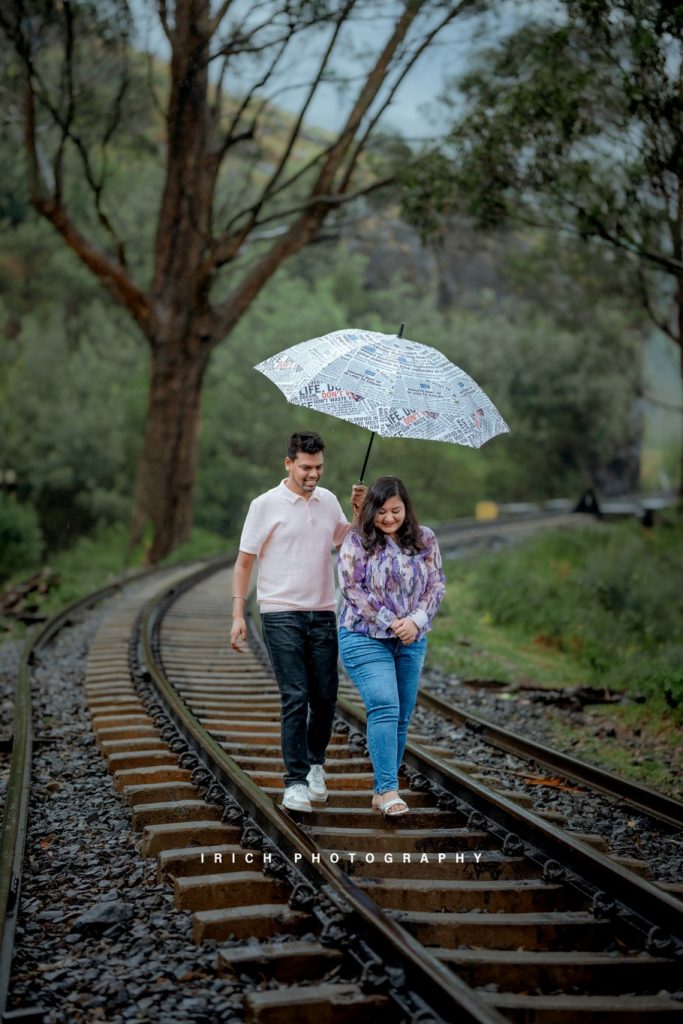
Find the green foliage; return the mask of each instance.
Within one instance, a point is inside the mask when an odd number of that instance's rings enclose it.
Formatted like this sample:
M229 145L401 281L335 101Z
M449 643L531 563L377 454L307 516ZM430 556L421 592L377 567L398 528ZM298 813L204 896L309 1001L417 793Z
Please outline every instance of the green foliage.
M523 278L519 264L514 269L528 298L496 304L482 296L478 308L442 313L432 296L397 276L382 288L367 288L369 261L344 247L318 246L278 273L226 344L215 350L204 391L201 463L196 502L196 525L229 538L237 537L250 499L283 476L284 441L293 429L309 426L320 431L328 445L325 483L345 502L360 470L369 434L341 421L289 405L273 385L252 368L259 360L293 343L347 325L392 332L405 320L407 336L434 345L475 377L500 408L513 430L477 451L449 445L376 438L367 478L400 469L425 521L446 520L469 513L482 497L506 500L576 495L590 482L593 464L610 457L632 430L632 402L638 386L639 340L628 313L615 301L580 304L583 284L575 268L536 296L527 281L541 279L542 255ZM35 505L50 552L69 544L98 526L127 521L146 404L146 351L121 313L110 307L78 263L45 226L29 221L11 232L0 248L0 321L13 330L0 343L0 432L3 463L17 470L20 498Z
M636 524L541 534L507 552L480 558L469 580L479 612L488 617L493 626L516 630L529 644L563 653L582 670L588 683L647 696L663 706L680 707L683 699L683 645L680 638L683 604L680 581L683 570L683 522L679 519L653 532L645 532Z
M552 244L545 247L544 265L536 286L527 276L527 286L532 293L551 284L553 265L572 236L612 256L611 294L620 277L623 290L680 349L680 253L683 246L683 216L678 198L683 187L683 109L679 75L683 58L683 26L679 6L636 0L606 0L602 2L563 0L557 5L536 4L518 28L475 56L469 73L453 83L448 98L455 113L449 142L430 147L405 170L403 212L424 235L441 241L451 225L464 218L489 231L517 225L530 237L529 225L543 225ZM601 300L588 280L583 299L574 304L575 323L565 323L572 333L585 316L599 313ZM640 431L635 421L627 432L622 451L609 469L637 461L632 442ZM584 478L604 457L581 451ZM641 360L637 357L620 369L639 373ZM679 449L677 475L680 479L680 415L674 420ZM630 357L618 344L612 358ZM593 400L602 403L602 395L593 393ZM584 429L580 415L576 433ZM603 343L615 337L610 330Z
M437 204L457 204L488 226L512 216L572 227L645 257L671 273L677 273L676 243L670 228L679 221L675 205L683 164L680 151L681 107L678 76L683 42L683 25L678 17L663 12L662 4L627 0L581 4L565 0L554 11L544 8L520 28L480 55L478 65L456 84L464 100L451 136L453 162L449 170L455 185L443 195L438 187L433 193ZM429 176L441 154L434 154L434 161L427 160L421 177Z
M22 571L38 565L42 554L43 541L36 512L30 505L20 504L0 493L0 581L5 580L17 571Z
M199 526L228 538L237 537L249 499L281 478L284 440L298 426L318 428L328 443L325 483L345 501L362 462L369 435L340 421L290 406L272 384L253 371L254 363L291 343L349 324L391 332L406 321L406 336L435 345L472 374L497 403L513 431L477 451L446 445L376 439L368 476L400 470L415 497L421 518L432 521L469 513L481 497L507 500L577 494L626 447L637 449L640 425L633 411L641 363L637 325L618 292L625 278L581 257L561 266L566 245L526 232L513 266L504 245L490 257L508 279L504 289L487 293L457 281L458 306L439 309L425 254L415 239L382 210L382 228L398 250L414 250L412 267L377 286L372 274L375 248L367 261L353 252L360 242L315 245L281 270L210 362L203 402L202 449L195 515ZM37 222L27 206L25 175L12 153L20 143L16 119L6 119L0 146L0 220L7 228L0 244L0 431L3 463L17 469L20 498L36 507L49 552L128 517L145 412L148 357L140 337L49 227ZM82 182L84 167L76 145L65 146L64 199L71 212L103 249L111 251L107 219L126 242L130 275L140 283L148 281L163 167L158 155L165 129L149 85L161 96L168 85L168 68L130 50L131 8L122 1L71 4L75 25L73 131L88 152L93 177L103 183L99 217ZM575 101L595 85L575 62L564 62L554 79L550 59L567 56L568 27L536 27L490 59L498 74L509 77L509 97L486 96L508 103L489 162L503 176L512 165L515 139L531 130L510 116L526 109L548 160L555 160L549 138L561 127L566 140L586 138L588 111ZM449 151L414 157L404 140L394 135L376 136L359 173L363 181L403 168L412 219L430 204L437 230L441 210L451 208L459 173ZM217 225L257 193L293 120L273 106L257 136L231 148L220 176L215 209ZM66 105L69 88L59 77L62 40L55 29L67 14L59 8L37 56L46 90ZM322 134L307 132L297 141L291 167L301 169L321 145ZM285 207L303 196L317 167L313 166L273 201ZM0 84L11 101L21 87L10 56L0 57ZM270 243L264 235L225 270L236 275ZM367 198L365 230L377 227L377 194ZM29 8L39 20L53 18L50 5L40 1ZM298 4L298 14L326 15L327 5ZM232 286L225 280L211 293L211 301L228 298ZM47 121L42 129L46 153L55 140ZM130 84L118 94L114 85L125 71ZM473 103L480 84L474 75L467 88ZM234 100L225 95L225 117L231 116Z
M0 249L0 269L5 269L10 287L0 293L0 322L14 325L12 337L5 337L0 348L0 430L2 462L17 472L18 495L36 508L49 551L69 544L98 525L127 520L146 397L146 364L144 348L123 314L111 307L70 252L62 248L47 227L30 222L14 230Z

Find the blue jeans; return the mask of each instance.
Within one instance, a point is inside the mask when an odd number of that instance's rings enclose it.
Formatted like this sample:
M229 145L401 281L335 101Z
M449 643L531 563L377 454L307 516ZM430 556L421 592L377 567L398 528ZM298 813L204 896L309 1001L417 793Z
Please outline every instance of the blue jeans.
M342 628L339 632L339 646L341 658L348 674L360 693L366 708L368 746L374 770L374 787L376 794L398 789L398 771L405 748L408 726L416 700L421 672L426 652L426 637L406 646L397 638L374 638Z
M323 764L332 729L338 686L338 656L336 618L334 611L263 612L261 618L264 638L281 696L281 735L282 753L285 766L285 786L305 782L312 764Z

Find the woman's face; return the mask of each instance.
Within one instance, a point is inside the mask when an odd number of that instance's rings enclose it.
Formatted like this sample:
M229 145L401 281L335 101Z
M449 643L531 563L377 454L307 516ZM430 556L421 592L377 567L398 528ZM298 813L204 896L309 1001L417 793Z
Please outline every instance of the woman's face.
M384 503L377 512L374 519L374 524L375 528L390 536L396 534L404 522L406 513L404 502L396 495L388 499Z

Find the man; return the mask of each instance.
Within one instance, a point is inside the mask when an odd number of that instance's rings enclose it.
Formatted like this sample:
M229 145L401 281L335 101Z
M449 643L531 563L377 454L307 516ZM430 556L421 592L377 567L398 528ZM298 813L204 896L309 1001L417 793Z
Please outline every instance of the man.
M323 472L325 444L316 432L299 432L289 437L285 465L288 475L280 484L252 501L243 528L233 578L231 646L237 651L246 637L245 607L254 560L259 559L257 590L265 642L281 696L281 743L285 766L283 808L306 812L312 811L311 801L325 802L328 798L323 767L325 752L330 739L338 689L337 642L332 546L339 547L350 526L335 495L318 485ZM355 521L367 488L358 484L351 490Z

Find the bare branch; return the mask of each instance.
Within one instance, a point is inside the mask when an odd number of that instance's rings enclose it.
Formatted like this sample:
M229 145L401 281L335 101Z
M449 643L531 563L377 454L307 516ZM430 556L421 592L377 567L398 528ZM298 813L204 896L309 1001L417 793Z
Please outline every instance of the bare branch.
M233 0L223 0L223 2L215 15L211 20L209 30L209 37L213 36L220 26L221 23L227 13L233 2Z
M43 86L41 92L41 99L49 111L55 123L60 129L62 133L62 144L68 139L73 145L79 155L85 179L92 192L96 213L100 224L111 238L116 248L118 257L123 267L126 265L124 246L117 234L111 221L102 206L104 182L102 177L98 178L94 170L87 147L80 136L76 134L49 99L48 95ZM56 186L55 193L55 198L60 198L60 192Z
M147 297L133 282L125 268L118 259L113 259L91 243L75 226L60 203L55 200L47 200L39 198L32 201L35 208L51 223L82 262L98 277L101 282L126 309L146 334L149 327L149 305Z
M36 210L53 225L68 245L81 260L128 311L145 333L149 325L149 307L147 297L133 282L120 260L114 260L92 244L73 224L57 196L46 196L40 169L36 143L34 94L29 79L25 91L25 143L29 159L29 174L31 189L31 201Z
M468 0L464 0L458 6L446 14L433 30L423 37L419 45L404 64L382 103L369 121L365 130L354 147L339 185L339 190L344 192L347 187L358 160L379 120L391 103L398 89L419 58L432 43L436 36L469 5Z
M51 188L42 171L37 142L36 119L36 99L34 83L39 81L29 42L18 24L16 30L9 33L22 66L24 80L23 105L24 147L27 155L30 198L33 206L59 233L70 248L122 305L146 333L149 327L149 304L146 296L133 282L120 259L113 259L90 242L75 226L69 217L56 191L56 184ZM52 105L49 112L64 134L71 138L70 129ZM7 30L7 19L0 18L0 24Z
M324 158L331 150L336 143L331 143L330 145L313 156L307 162L288 178L272 190L270 197L271 201L277 195L289 187L302 177ZM216 246L220 245L227 241L234 226L239 222L242 217L248 217L252 212L255 206L250 206L240 210L229 219L222 234L216 241Z
M657 314L651 299L650 291L642 265L637 265L637 278L644 308L653 324L673 341L677 344L681 344L681 339L675 334L668 321Z
M318 195L308 198L295 206L277 212L259 219L250 225L248 234L265 225L276 221L280 221L297 214L302 214L314 206L323 205L331 209L336 208L366 196L391 184L396 180L392 177L377 180L353 193L340 193L336 192L329 195ZM216 251L214 257L215 266L219 267L232 260L235 250L231 240L227 240L224 249ZM244 241L245 236L243 232L239 232L240 244ZM284 224L282 230L288 230Z
M403 12L394 25L394 30L377 59L358 95L335 145L331 149L321 169L312 195L330 193L333 181L339 167L350 147L361 122L378 93L385 79L393 57L405 38L412 24L423 6L423 2L407 3Z
M237 133L237 129L243 116L253 99L256 93L269 79L274 72L290 40L287 38L276 52L270 63L259 80L253 83L251 87L243 97L232 118L221 145L215 154L217 172L223 159L235 140L240 136L244 137L244 132ZM255 134L255 129L258 122L260 111L257 111L252 117L250 130L252 135ZM259 109L263 110L266 104L263 100Z
M661 408L678 413L683 413L683 406L668 402L657 397L646 391L641 391L641 397L646 401Z
M341 29L355 5L356 0L348 0L340 13L328 45L319 63L317 71L309 87L308 93L300 109L296 120L289 134L287 142L271 175L265 184L258 200L250 209L246 222L224 250L224 254L230 257L238 248L258 221L258 215L271 194L283 172L298 138L307 112L318 88L338 40ZM217 267L225 262L218 256Z
M160 22L167 38L171 43L173 35L168 18L168 9L166 0L157 0L157 5Z
M405 38L423 3L408 4L394 25L394 29L361 88L344 126L322 157L322 164L301 217L305 219L307 226L315 220L319 225L331 208L330 196L334 195L333 183L335 175L351 144L361 121L377 94L385 78L392 59ZM274 195L303 172L299 171L286 182L272 188L269 196L260 198L249 210L239 212L230 223L236 223L242 216L246 217L245 223L233 235L229 234L230 224L216 242L213 255L218 265L223 265L234 257L256 223L265 198L272 199ZM295 234L299 229L295 223L290 229ZM318 208L315 217L311 212Z
M146 77L149 94L154 108L161 118L165 118L166 114L159 99L154 83L153 75L154 63L154 59L152 55L149 51L145 51L146 63Z
M333 32L327 47L321 59L315 76L309 87L308 93L301 107L279 161L272 174L265 186L261 198L261 205L266 201L284 170L301 130L307 112L320 84L338 40L342 27L348 19L357 0L348 0L339 15Z
M223 89L224 78L229 64L229 58L226 56L223 61L215 87L214 102L210 106L210 113L212 122L216 127L220 124L220 120L222 111Z
M102 148L106 149L114 135L121 122L123 110L123 102L130 86L130 78L128 74L128 63L126 55L124 54L122 66L122 72L119 84L115 94L108 123L106 126L102 141Z
M56 151L53 167L56 197L61 197L63 180L63 163L67 139L74 119L75 111L75 106L73 80L73 62L74 44L73 15L71 4L67 0L62 4L65 20L65 36L64 59L62 68L61 83L62 96L66 90L67 100L67 110L59 144Z

